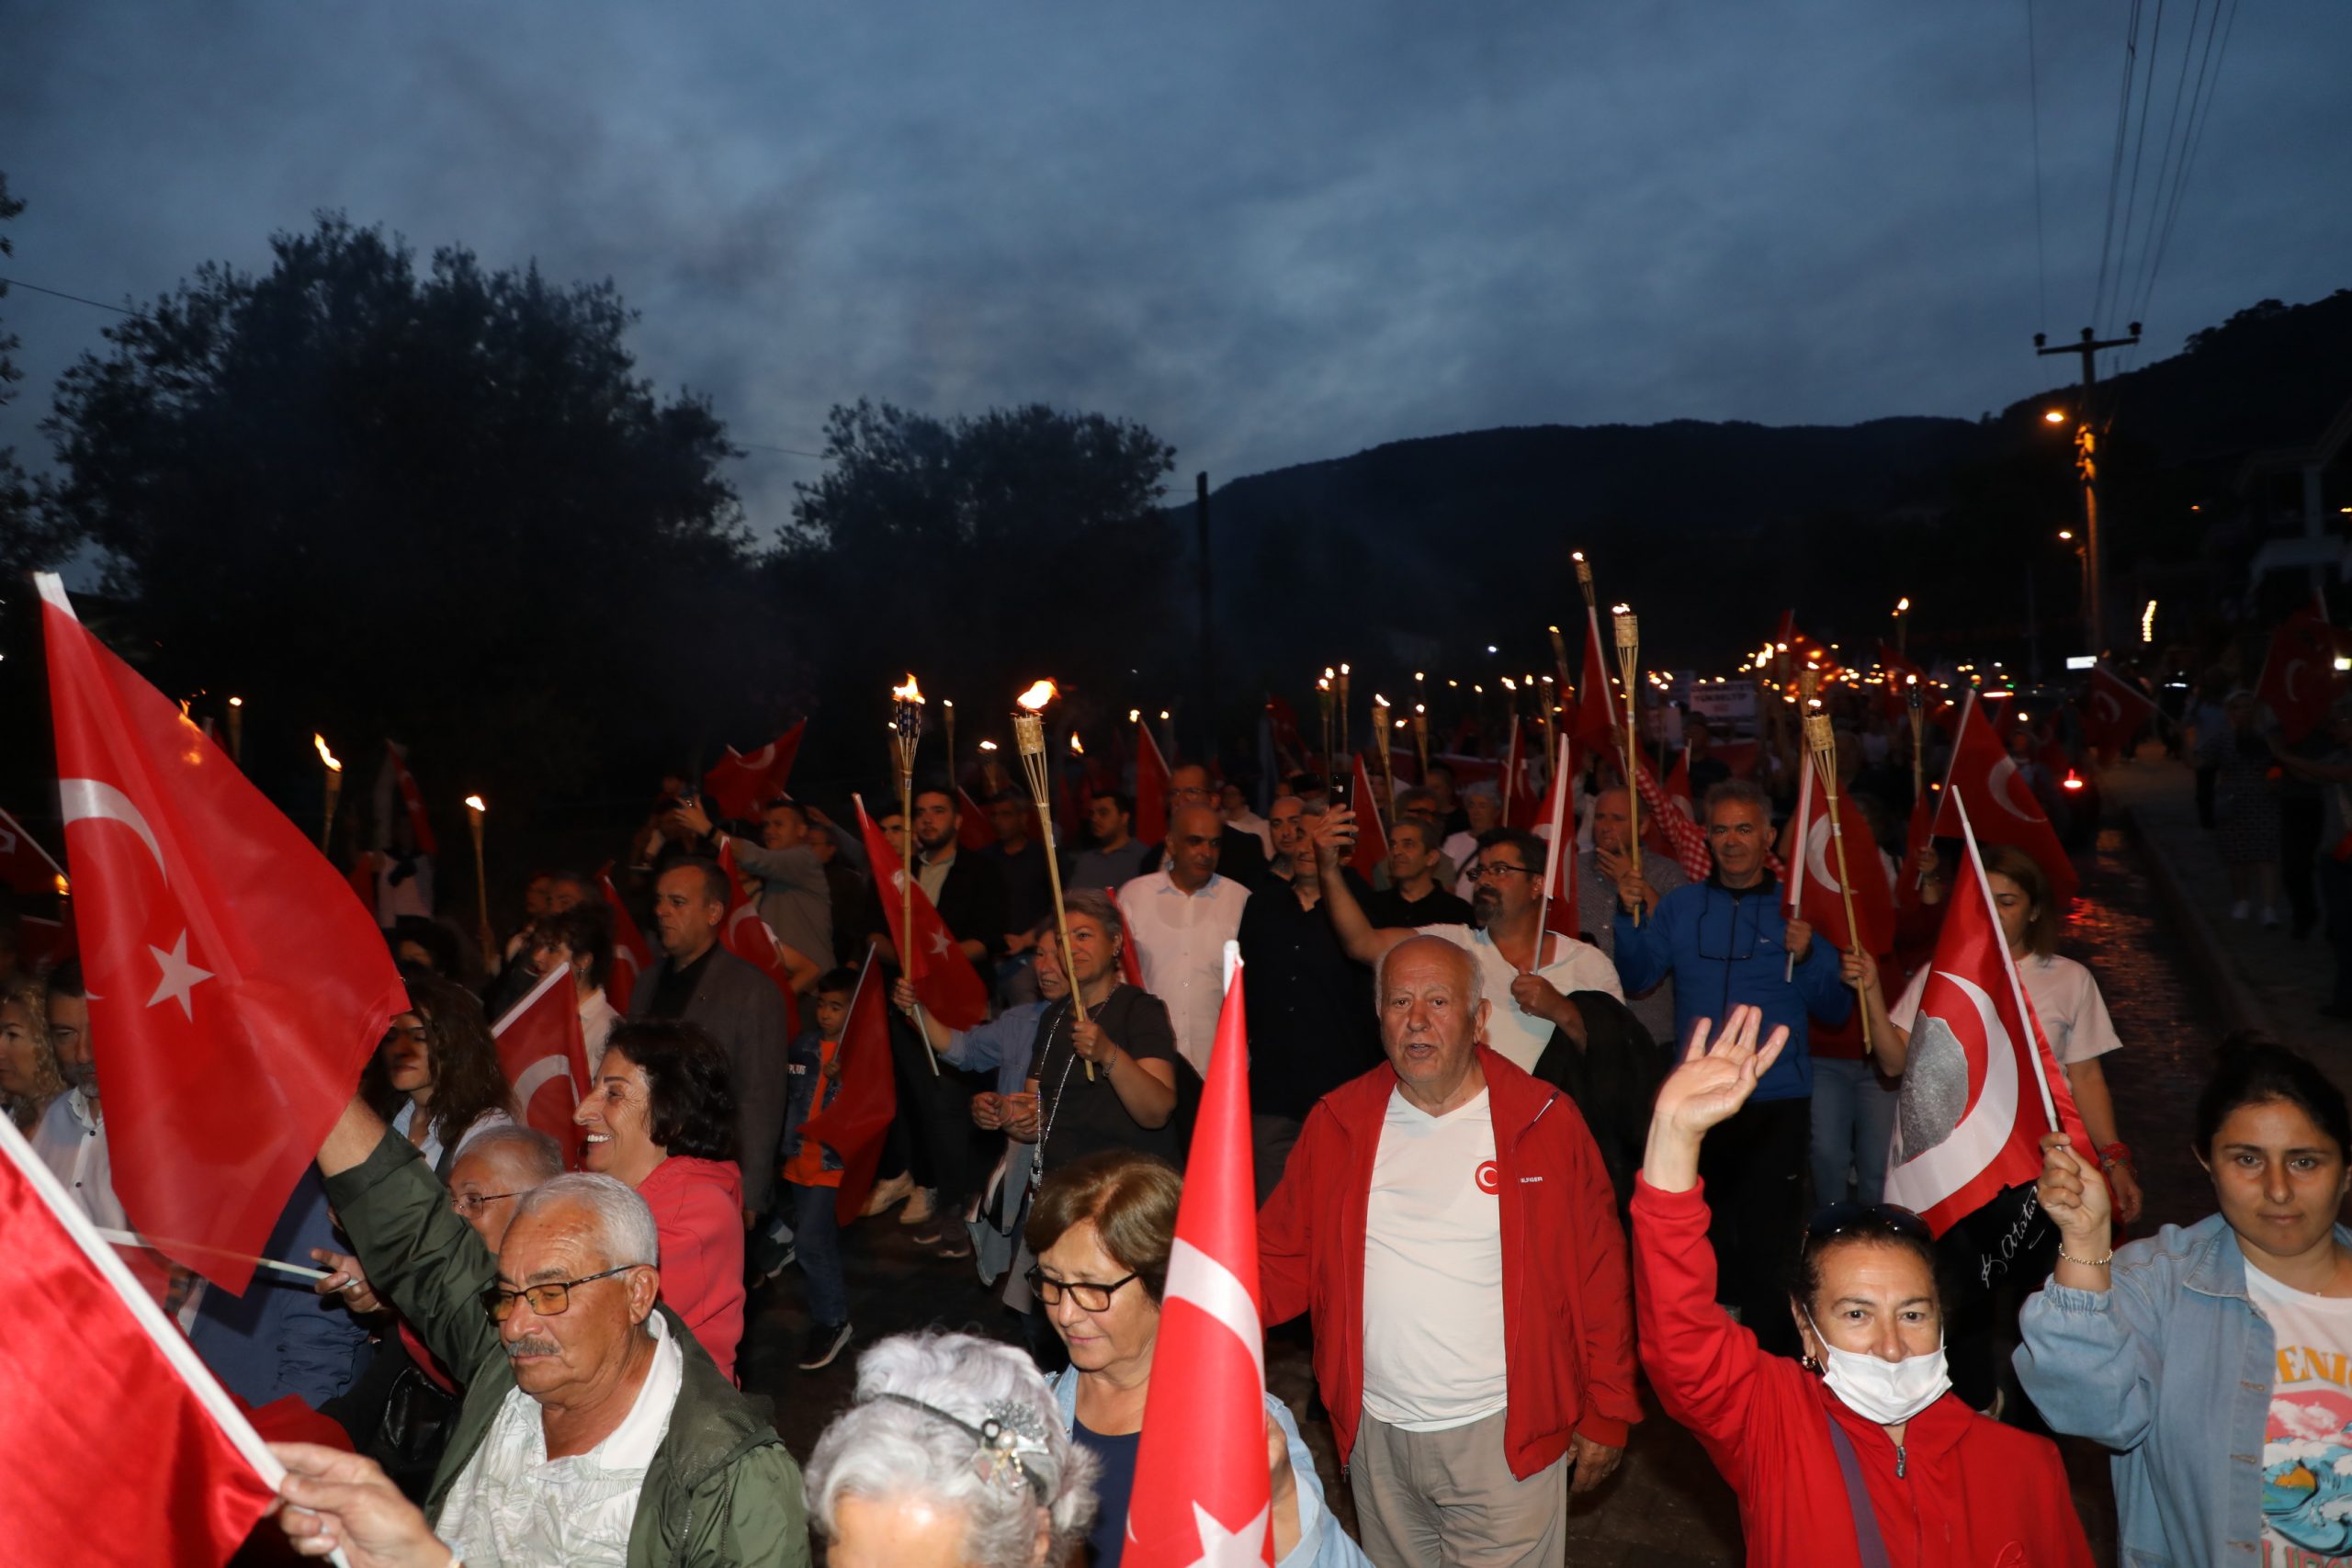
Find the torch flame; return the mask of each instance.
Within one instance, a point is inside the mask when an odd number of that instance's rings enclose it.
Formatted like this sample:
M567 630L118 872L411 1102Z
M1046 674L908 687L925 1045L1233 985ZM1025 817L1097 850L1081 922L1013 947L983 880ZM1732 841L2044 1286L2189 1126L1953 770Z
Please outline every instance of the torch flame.
M1572 559L1577 562L1582 563L1586 558L1584 552L1579 550L1572 552Z
M1161 721L1165 722L1170 720L1171 716L1170 710L1163 709L1159 711L1159 716Z
M1055 682L1049 679L1041 679L1022 694L1016 700L1019 706L1033 713L1038 713L1057 697L1059 692Z
M338 773L342 771L342 764L332 753L322 737L314 731L313 739L315 748L322 761L330 772Z
M1141 719L1141 710L1137 708L1131 708L1128 715L1129 722L1134 723L1139 723Z
M915 676L910 671L903 685L893 688L891 694L893 700L921 705L924 701Z
M1327 693L1330 690L1330 681L1329 677L1317 680L1317 690Z
M1079 735L1076 731L1072 731L1069 737L1069 750L1072 755L1083 756L1085 751Z
M59 897L70 897L70 880L63 873L55 874L53 880L54 890Z
M228 705L232 707L240 707L243 706L242 696L231 696L228 700Z
M978 750L984 752L993 752L999 749L996 742L991 739L982 739L978 744Z
M1906 613L1910 607L1910 600L1905 596L1899 599L1896 608L1896 615Z
M1351 672L1349 664L1342 662L1339 667L1340 672L1342 676L1347 675Z
M1375 692L1374 698L1374 706L1384 708L1390 706L1386 697Z
M1417 703L1414 710L1417 715L1426 716L1426 705L1422 704Z
M486 812L486 807L481 797L477 795L472 795L465 797L463 804L470 810L477 813Z

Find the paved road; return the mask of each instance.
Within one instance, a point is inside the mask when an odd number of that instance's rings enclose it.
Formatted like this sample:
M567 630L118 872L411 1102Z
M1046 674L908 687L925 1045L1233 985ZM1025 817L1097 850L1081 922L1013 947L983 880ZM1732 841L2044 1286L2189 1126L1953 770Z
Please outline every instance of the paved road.
M2063 947L2097 971L2127 1050L2109 1066L2121 1128L2142 1158L2154 1222L2187 1222L2211 1212L2202 1179L2188 1151L2191 1106L2222 1018L2152 887L2146 853L2112 825L2085 865L2085 886ZM1690 1435L1655 1414L1638 1428L1625 1465L1600 1495L1577 1504L1568 1560L1577 1565L1736 1563L1740 1561L1736 1508L1729 1492ZM846 1242L849 1292L860 1341L934 1323L1017 1340L1017 1331L966 1265L927 1257L891 1217L861 1222ZM854 1353L819 1374L801 1374L793 1366L807 1323L797 1275L754 1295L741 1361L745 1388L775 1398L778 1427L795 1452L805 1458L823 1424L850 1397ZM1278 1332L1270 1341L1269 1381L1302 1418L1342 1518L1353 1513L1331 1455L1327 1426L1306 1418L1310 1375L1304 1338ZM2103 1562L2111 1561L2112 1507L2103 1455L2086 1444L2066 1444L2078 1505Z

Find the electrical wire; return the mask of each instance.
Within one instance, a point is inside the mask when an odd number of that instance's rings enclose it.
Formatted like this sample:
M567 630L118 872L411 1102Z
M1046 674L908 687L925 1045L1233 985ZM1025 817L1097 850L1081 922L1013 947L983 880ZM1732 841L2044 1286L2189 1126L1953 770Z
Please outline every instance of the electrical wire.
M2144 155L2144 143L2151 114L2154 76L2160 54L2165 0L2156 0L2145 73L2145 84L2140 93L2139 130L2136 137L2121 227L2117 246L2114 298L2107 303L2117 308L2123 303L2123 287L2129 262L2133 219L2136 209L2136 197ZM2099 319L2095 310L2093 323L2096 327Z
M0 277L0 285L14 288L20 288L130 317L140 317L143 312L34 284L15 277Z
M2095 326L2105 299L2117 204L2121 186L2124 151L2129 130L2132 83L2136 69L2138 38L2142 8L2141 0L2132 0L2128 20L2124 68L2120 94L2117 127L2112 155L2099 261L2096 280L2091 319Z
M2029 51L2029 74L2038 283L2038 325L2046 331L2049 321L2046 249L2041 153L2039 121L2038 50L2034 0L2025 0Z

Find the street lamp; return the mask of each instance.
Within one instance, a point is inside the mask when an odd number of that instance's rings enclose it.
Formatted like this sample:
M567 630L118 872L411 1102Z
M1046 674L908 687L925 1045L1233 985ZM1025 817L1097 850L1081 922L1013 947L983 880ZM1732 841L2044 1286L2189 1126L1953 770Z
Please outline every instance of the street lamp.
M2042 416L2044 422L2053 426L2064 424L2067 419L2064 409L2052 408L2046 411Z

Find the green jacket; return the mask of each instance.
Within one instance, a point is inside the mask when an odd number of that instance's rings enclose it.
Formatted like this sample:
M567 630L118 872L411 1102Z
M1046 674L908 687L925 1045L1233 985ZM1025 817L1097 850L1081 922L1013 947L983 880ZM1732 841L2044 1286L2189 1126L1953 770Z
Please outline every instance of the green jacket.
M327 1181L329 1197L376 1292L398 1309L421 1338L465 1383L464 1402L426 1499L426 1515L436 1521L453 1483L476 1453L514 1382L496 1329L481 1307L480 1294L496 1280L496 1259L449 1205L447 1192L405 1139L390 1133L362 1164ZM684 1354L683 1381L668 1429L645 1476L628 1551L628 1568L808 1568L810 1557L800 1470L773 1428L758 1418L676 1316L664 1307L671 1337Z

